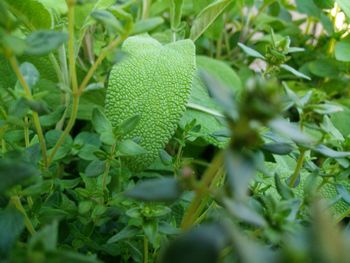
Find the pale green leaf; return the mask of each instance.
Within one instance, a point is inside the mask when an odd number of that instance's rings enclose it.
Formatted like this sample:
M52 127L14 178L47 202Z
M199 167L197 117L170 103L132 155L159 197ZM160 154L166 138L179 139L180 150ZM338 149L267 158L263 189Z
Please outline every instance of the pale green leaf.
M208 28L228 6L232 1L233 0L219 0L209 5L201 11L194 21L192 26L191 29L190 38L194 41L198 39Z
M259 58L264 60L265 58L262 54L255 50L241 43L238 43L238 46L249 56Z

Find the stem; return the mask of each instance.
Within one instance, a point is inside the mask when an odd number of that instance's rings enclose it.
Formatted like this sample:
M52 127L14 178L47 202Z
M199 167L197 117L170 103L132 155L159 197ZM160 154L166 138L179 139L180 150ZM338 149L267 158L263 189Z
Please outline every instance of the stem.
M74 0L67 0L68 12L68 33L69 37L68 42L68 49L69 69L70 79L71 81L73 94L77 92L78 88L78 84L77 80L76 69L75 59L74 52L75 52L74 45L75 36L74 35L74 26L75 22L74 15L75 11Z
M205 172L199 186L196 190L196 194L191 203L188 207L185 213L181 224L181 228L182 230L186 230L193 225L193 224L196 220L196 215L199 207L200 207L202 199L204 198L212 181L215 177L217 174L217 172L223 164L223 152L220 152L220 153L216 155L212 163L208 169Z
M47 156L46 144L43 133L39 118L38 113L32 110L32 114L34 125L36 129L41 149L44 165L46 167L48 167ZM20 70L17 60L14 56L11 56L8 58L12 68L14 71L19 81L23 88L25 93L28 100L32 100L33 98L29 87L25 80L23 75Z
M305 35L308 35L310 32L311 27L313 20L311 17L308 17L307 20L307 24L305 30Z
M144 243L143 241L144 245L143 243L144 247L144 252L143 263L148 263L148 249L149 245L148 244L148 240L145 234L144 237Z
M25 210L23 206L19 197L20 196L14 195L16 196L12 196L11 199L12 204L17 208L17 210L21 212L24 217L24 219L25 225L28 231L31 235L34 235L36 232Z
M79 87L78 86L76 74L76 69L74 51L74 0L67 0L67 4L69 9L68 14L69 38L68 46L69 64L69 69L72 86L73 99L73 103L70 118L67 125L54 147L49 157L48 163L51 164L55 155L59 148L63 143L65 139L69 134L74 125L77 116L80 97L85 88L86 87L97 68L102 62L110 51L118 46L127 36L127 35L120 36L111 42L107 47L103 49L99 57L91 67Z
M63 95L62 102L65 106L65 110L61 118L56 125L56 129L58 130L62 130L64 125L64 122L66 118L68 111L70 100L70 95L66 90L67 87L69 87L68 65L67 64L66 50L64 45L62 45L59 50L60 69L62 73L62 85L65 87Z
M142 20L144 20L148 18L149 14L149 12L152 0L143 0L142 18Z
M298 158L296 167L294 172L289 183L289 187L294 187L294 186L296 182L299 177L299 175L304 163L305 154L306 150L302 148L300 150L299 156Z
M217 40L216 51L216 59L220 59L222 51L222 47L223 41L224 32L225 31L221 32L219 39Z
M105 170L103 174L102 181L102 189L107 192L107 177L108 177L111 165L111 161L114 157L114 156L116 149L116 142L114 145L113 143L110 154L110 159L107 160Z
M84 90L92 77L97 68L102 62L106 57L110 51L117 47L121 42L125 40L126 36L119 36L119 37L112 41L107 47L102 50L100 55L91 67L80 85L78 90L78 94L81 95Z
M198 104L196 104L192 102L188 102L187 105L188 108L194 109L202 112L207 113L214 116L224 118L224 115L218 111L211 109L208 108Z
M97 68L106 57L108 53L109 52L113 49L117 47L127 36L125 35L126 36L121 36L117 38L113 41L105 48L102 51L99 57L98 58L89 70L87 74L78 89L76 93L73 93L73 103L71 115L67 125L64 131L61 135L59 139L53 149L49 158L49 165L52 161L54 156L59 148L62 144L74 125L77 115L80 97L85 88L86 87ZM68 53L71 54L71 51ZM74 55L74 50L73 53Z
M29 138L29 122L28 117L25 117L24 120L24 135L25 143L25 147L28 148L30 143Z
M60 147L64 142L66 138L70 132L74 125L77 117L79 102L80 96L79 98L78 94L73 94L73 103L71 111L71 115L66 127L56 143L50 154L50 155L48 158L48 164L49 166L52 162L55 155Z

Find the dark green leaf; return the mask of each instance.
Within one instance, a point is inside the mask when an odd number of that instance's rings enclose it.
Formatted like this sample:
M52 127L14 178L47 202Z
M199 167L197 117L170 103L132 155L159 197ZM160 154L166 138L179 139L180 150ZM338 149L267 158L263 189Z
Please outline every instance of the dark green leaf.
M123 135L125 135L129 133L134 130L140 121L141 117L139 114L138 114L129 118L124 121L117 127L117 131Z
M200 226L181 236L171 243L170 243L165 252L160 262L163 263L192 263L196 262L205 263L211 263L218 262L219 258L219 254L226 244L228 239L227 230L222 226L218 224L214 225L204 225Z
M124 30L122 25L111 12L104 10L96 10L91 13L91 16L98 21L102 23L108 28L109 28L113 31L119 32L120 33L124 33Z
M132 140L131 139L127 139L125 140L124 140L117 145L117 150L119 154L119 156L134 156L144 154L148 153L147 152L144 148Z
M39 175L39 172L34 166L27 164L20 160L12 159L8 159L2 158L4 159L0 159L0 193L2 193L13 186L22 182L26 179L27 179L33 176Z
M320 153L325 156L333 158L341 158L348 157L350 156L350 152L348 152L336 151L326 146L321 144L313 148L313 150Z
M271 153L281 155L286 155L290 153L293 149L293 148L290 144L286 143L267 143L269 144L264 144L262 147L262 149Z
M102 112L97 108L96 107L93 111L92 116L92 123L96 131L100 134L107 132L112 133L112 126L110 122Z
M129 190L125 193L128 197L139 200L146 201L173 201L180 197L182 193L181 187L179 183L176 179L172 178L164 178L162 179L151 179L140 183L133 188L134 189Z
M294 198L294 195L292 190L280 180L280 178L276 173L274 177L276 188L281 197L286 200L293 198Z
M127 226L124 228L116 234L110 238L109 238L107 242L108 244L112 243L116 243L122 240L134 237L139 231L136 227L131 226Z
M63 32L51 31L35 31L27 37L26 42L27 48L26 46L25 52L27 55L31 55L40 56L46 55L53 51L63 44L68 40L68 36L67 34Z
M236 218L252 225L259 227L265 227L267 224L265 220L260 214L249 207L245 204L237 202L232 201L234 200L230 200L226 197L223 201L225 207L230 214Z
M88 177L95 177L100 175L105 171L106 167L106 162L104 161L98 160L94 160L86 167L85 171L85 175Z
M22 214L19 211L12 207L8 207L8 208L1 211L0 212L0 255L1 259L5 260L7 256L11 251L12 247L24 228L24 222ZM0 170L1 172L1 167ZM0 186L1 188L1 183Z

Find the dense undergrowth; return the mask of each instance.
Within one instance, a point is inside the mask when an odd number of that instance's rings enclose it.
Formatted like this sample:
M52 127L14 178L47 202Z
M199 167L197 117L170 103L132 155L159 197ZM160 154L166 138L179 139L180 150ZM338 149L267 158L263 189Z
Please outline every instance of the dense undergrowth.
M350 262L349 216L350 212L350 95L350 2L346 0L199 0L0 0L0 262L131 262L192 263L239 262L246 263L279 262Z

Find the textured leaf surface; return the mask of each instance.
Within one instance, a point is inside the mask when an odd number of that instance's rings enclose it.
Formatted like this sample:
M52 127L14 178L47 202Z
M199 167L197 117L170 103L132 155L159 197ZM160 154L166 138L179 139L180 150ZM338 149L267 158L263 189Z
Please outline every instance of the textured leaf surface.
M322 181L319 176L316 181L318 194L323 198L329 203L330 210L336 220L339 221L345 217L350 211L350 204L346 202L337 190L336 186L335 182L331 180L327 183L322 185ZM274 157L278 163L271 163L267 162L266 166L271 173L276 173L280 177L281 181L285 181L291 175L292 167L295 167L296 164L294 160L288 156L275 156ZM300 182L297 187L292 189L295 195L299 198L303 198L304 194L304 186L306 181L309 176L314 176L306 172L302 172ZM270 180L266 179L270 182L266 184L271 184L272 187L267 191L275 196L279 196L272 178ZM336 183L343 185L345 190L350 191L350 183L346 180L337 182Z
M164 46L154 39L148 36L135 36L126 40L123 46L123 50L129 55L120 63L114 66L111 73L106 97L105 110L107 116L114 127L118 125L123 121L137 114L140 114L140 121L134 130L125 137L130 138L136 138L140 139L140 145L146 149L148 153L136 158L132 158L128 161L129 167L133 170L141 170L147 167L158 157L158 153L170 139L176 128L178 122L185 111L187 102L189 98L195 66L195 48L192 41L186 40L175 42Z

